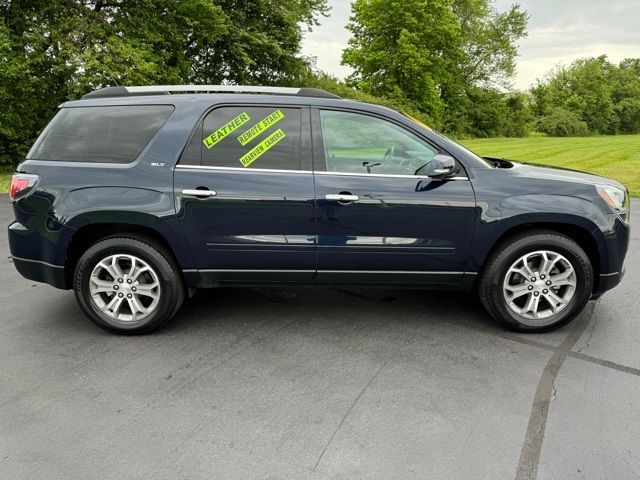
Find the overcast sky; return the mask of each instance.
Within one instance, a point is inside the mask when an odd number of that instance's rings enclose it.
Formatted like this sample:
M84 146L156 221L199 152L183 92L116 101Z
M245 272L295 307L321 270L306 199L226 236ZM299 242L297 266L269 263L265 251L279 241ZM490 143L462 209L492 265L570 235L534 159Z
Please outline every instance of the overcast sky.
M543 77L545 73L559 63L566 64L577 58L605 54L612 60L616 62L628 57L640 57L640 0L519 0L520 5L530 14L528 37L520 42L520 56L517 61L517 75L514 82L516 88L526 89L538 78ZM319 68L342 79L350 73L350 68L340 65L342 50L346 47L349 33L345 28L350 16L350 0L328 0L332 8L330 17L322 19L322 25L306 35L302 50L303 54L316 57ZM511 0L494 0L497 10L504 11L515 2Z

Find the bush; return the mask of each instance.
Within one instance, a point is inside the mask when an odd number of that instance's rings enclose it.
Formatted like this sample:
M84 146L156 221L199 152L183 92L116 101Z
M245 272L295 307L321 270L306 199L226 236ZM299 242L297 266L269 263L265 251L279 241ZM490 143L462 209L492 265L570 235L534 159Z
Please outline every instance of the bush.
M587 124L578 117L575 113L559 107L551 109L546 115L539 119L536 126L539 131L550 136L561 137L582 136L586 136L590 134Z
M619 131L628 134L635 134L640 132L640 99L632 98L626 98L616 105L616 111L619 122Z

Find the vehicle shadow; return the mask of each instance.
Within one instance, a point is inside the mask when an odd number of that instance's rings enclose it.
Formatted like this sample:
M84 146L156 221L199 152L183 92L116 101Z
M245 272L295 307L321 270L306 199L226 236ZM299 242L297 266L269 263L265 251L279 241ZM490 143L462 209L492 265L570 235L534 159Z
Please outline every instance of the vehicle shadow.
M399 324L427 326L431 324L444 325L455 325L488 332L504 331L485 311L475 296L471 293L397 289L331 287L327 288L222 288L198 291L193 297L187 300L171 323L162 331L175 333L206 329L208 324L235 323L253 323L260 325L271 321L291 319L311 325L333 324L337 322L355 323L364 327L386 321Z

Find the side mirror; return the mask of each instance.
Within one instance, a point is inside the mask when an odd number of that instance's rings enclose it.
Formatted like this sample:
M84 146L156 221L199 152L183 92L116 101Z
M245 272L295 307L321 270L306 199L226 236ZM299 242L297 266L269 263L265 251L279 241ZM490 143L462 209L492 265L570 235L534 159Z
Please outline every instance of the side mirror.
M431 178L442 179L455 175L458 171L454 158L447 155L437 154L426 167L426 175Z

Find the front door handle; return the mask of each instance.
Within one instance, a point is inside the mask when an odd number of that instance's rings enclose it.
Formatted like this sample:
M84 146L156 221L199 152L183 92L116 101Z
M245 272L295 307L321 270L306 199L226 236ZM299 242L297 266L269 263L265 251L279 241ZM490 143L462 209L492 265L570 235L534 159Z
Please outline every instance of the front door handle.
M208 198L216 196L217 192L212 190L198 189L185 189L180 193L184 196L203 198Z
M359 199L358 195L353 195L349 193L345 192L346 193L333 194L329 194L325 195L325 199L328 200L337 201L341 203L349 203L358 201Z

